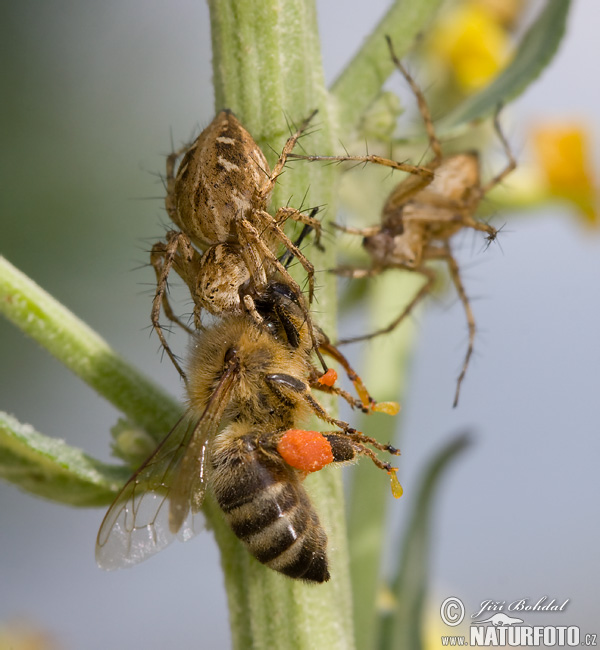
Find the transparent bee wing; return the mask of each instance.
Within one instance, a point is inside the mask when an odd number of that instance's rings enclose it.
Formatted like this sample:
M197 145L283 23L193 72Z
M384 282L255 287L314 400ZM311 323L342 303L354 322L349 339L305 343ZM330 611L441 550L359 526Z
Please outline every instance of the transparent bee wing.
M171 486L180 469L181 461L184 457L194 436L209 436L212 432L202 425L202 420L191 421L184 417L175 426L154 453L137 471L125 485L106 514L97 537L96 558L99 567L109 570L134 565L168 546L176 538L186 541L202 530L201 515L186 517L176 531L171 530L169 524L169 507Z
M178 422L156 450L127 482L109 509L100 527L96 545L96 561L100 567L109 570L137 564L168 546L175 538L185 542L202 530L200 509L205 495L207 482L207 462L210 443L217 431L239 370L237 357L232 355L202 415L194 420L189 417L189 413Z

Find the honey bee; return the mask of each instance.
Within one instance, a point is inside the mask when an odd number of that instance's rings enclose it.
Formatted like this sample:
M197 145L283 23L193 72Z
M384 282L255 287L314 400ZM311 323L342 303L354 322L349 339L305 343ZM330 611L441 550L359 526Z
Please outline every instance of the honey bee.
M239 296L235 278L245 268L236 253L227 254L227 243L212 246L202 257L192 247L192 258L183 262L181 249L173 257L173 268L187 285L194 303L194 321L197 329L203 329L198 314L202 303L197 288L201 286L205 295L215 294L225 299L234 293ZM306 315L308 308L303 297L296 288L282 281L278 274L274 274L259 293L252 287L247 288L246 298L251 301L248 311L256 323L294 348L298 348L299 342L294 325L288 322L286 304L293 304L295 309ZM321 359L326 355L340 364L353 384L359 397L358 401L345 391L334 385L338 375L331 368L322 375L311 363L311 386L320 390L335 394L346 400L353 408L357 408L365 413L382 412L392 415L398 414L399 406L396 402L376 402L370 395L360 376L356 373L344 355L331 342L323 330L314 323L308 324L311 332L311 341ZM221 318L244 313L231 302L223 302L219 311ZM182 323L173 313L167 300L164 313L170 314L170 319L192 334L192 330ZM234 291L229 291L221 285L216 289L208 278L215 282L218 277L226 284L233 278ZM279 332L268 316L274 309L279 313L279 325L284 324L283 332ZM306 224L294 245L299 246L310 230L312 225ZM289 251L279 259L285 270L293 258ZM228 259L218 258L221 253Z
M326 548L327 538L301 481L305 475L334 462L348 462L366 454L397 483L394 468L379 459L371 447L394 454L398 451L358 432L346 423L330 416L311 393L314 369L310 360L313 345L299 296L285 283L273 283L257 303L263 322L258 325L248 313L226 318L196 333L187 370L188 411L154 452L126 484L104 518L97 539L96 556L99 566L110 569L133 565L154 554L177 538L187 540L200 531L198 517L207 489L212 491L231 529L257 560L286 576L319 583L329 579ZM304 420L312 414L340 430L324 433L296 429L296 423Z
M274 186L285 165L289 154L310 122L312 114L287 141L272 172L262 151L250 134L230 111L221 111L193 144L168 156L166 181L167 193L165 202L168 215L179 230L168 231L165 242L158 242L152 249L151 261L156 273L157 285L151 313L152 323L165 350L182 376L183 372L165 339L159 320L161 304L167 318L181 325L170 307L166 293L166 284L170 269L174 268L188 286L194 301L194 318L197 329L201 323L200 316L203 309L217 316L237 314L247 310L258 322L258 313L254 307L253 294L262 292L275 271L300 293L300 288L279 260L275 252L280 244L298 259L307 273L310 303L314 290L314 267L283 231L282 226L289 218L309 226L315 231L315 244L320 246L321 223L313 216L288 206L277 209L274 218L266 210ZM304 315L309 323L313 346L317 348L308 308Z
M372 277L392 268L416 272L424 277L425 282L401 313L385 327L371 333L338 341L343 344L369 339L393 331L432 289L436 278L435 272L427 266L427 262L438 260L445 262L465 312L469 334L468 347L457 382L453 406L458 404L459 393L473 350L475 334L475 319L461 279L459 267L451 249L450 240L459 231L468 228L485 233L489 243L495 239L498 231L492 226L474 218L480 202L490 190L503 181L516 168L516 162L500 129L497 114L494 119L495 128L508 159L507 167L483 185L481 181L478 152L471 151L448 156L444 156L434 128L429 107L421 90L395 55L390 38L386 36L392 60L410 86L416 98L434 156L425 166L431 176L413 174L404 179L394 188L384 204L381 223L367 228L354 228L335 225L340 230L363 237L363 246L371 258L371 268L340 267L334 271L340 275L355 278ZM294 159L371 162L401 169L396 162L375 156L306 156L291 154Z

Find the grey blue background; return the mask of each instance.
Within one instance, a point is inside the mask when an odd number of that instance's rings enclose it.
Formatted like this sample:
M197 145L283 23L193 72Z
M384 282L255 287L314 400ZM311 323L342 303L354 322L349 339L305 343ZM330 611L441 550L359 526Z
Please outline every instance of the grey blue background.
M598 632L600 448L599 427L600 235L579 227L570 208L552 207L509 219L500 243L483 254L467 240L460 253L480 332L458 409L451 409L451 399L467 336L462 311L450 294L421 312L409 391L405 399L402 477L407 496L393 506L391 558L424 462L449 436L467 427L475 433L477 443L445 479L436 510L431 569L433 614L446 596L460 596L472 612L483 599L512 600L545 596L571 600L566 614L530 617L526 622L580 626L584 632ZM3 3L2 46L0 252L80 316L134 363L177 395L181 389L169 362L161 362L157 341L147 328L152 277L146 250L164 231L163 189L158 175L171 148L170 131L179 143L213 116L208 9L202 2L48 0L44 2ZM5 484L0 485L0 624L21 617L47 630L68 649L228 647L227 613L217 551L210 533L167 551L132 570L106 574L96 567L92 551L103 511L77 510L37 500ZM0 320L0 406L45 434L61 438L109 461L108 432L118 413L6 321ZM595 0L576 0L567 37L551 69L513 106L509 136L518 155L528 127L541 117L577 117L589 122L598 164L600 92L594 70L600 53L597 30L599 10ZM331 82L389 4L383 0L366 3L318 3L326 76Z

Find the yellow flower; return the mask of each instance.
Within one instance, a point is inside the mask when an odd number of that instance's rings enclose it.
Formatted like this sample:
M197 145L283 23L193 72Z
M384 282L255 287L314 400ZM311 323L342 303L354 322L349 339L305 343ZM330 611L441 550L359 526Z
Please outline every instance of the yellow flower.
M460 5L445 15L434 29L430 41L431 51L442 60L450 63L457 83L464 92L470 93L487 84L508 62L511 50L509 36L498 21L498 16L474 0Z
M552 196L566 199L577 206L585 222L589 225L598 226L600 222L597 207L597 192L593 180L591 157L588 149L589 133L580 123L549 123L536 127L533 133L534 149L548 186L548 191Z

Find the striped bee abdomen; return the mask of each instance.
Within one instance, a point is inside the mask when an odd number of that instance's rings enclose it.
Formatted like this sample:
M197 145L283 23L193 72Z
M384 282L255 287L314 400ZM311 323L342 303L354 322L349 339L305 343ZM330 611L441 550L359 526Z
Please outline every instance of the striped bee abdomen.
M329 579L326 551L327 538L306 492L300 481L298 472L286 464L276 451L264 449L260 442L260 434L249 434L227 440L227 433L223 432L223 443L215 442L211 455L212 473L211 481L216 498L232 530L254 557L267 566L292 578L321 583ZM262 435L263 441L269 437Z

